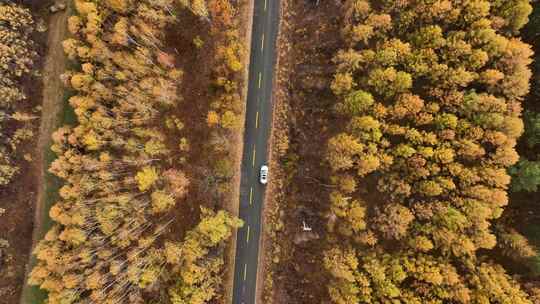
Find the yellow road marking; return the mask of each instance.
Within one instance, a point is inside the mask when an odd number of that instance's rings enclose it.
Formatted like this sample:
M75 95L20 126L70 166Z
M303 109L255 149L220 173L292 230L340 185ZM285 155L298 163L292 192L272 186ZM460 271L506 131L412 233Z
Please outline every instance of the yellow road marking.
M250 226L248 226L247 229L247 241L245 242L249 243L250 235Z
M255 162L256 150L255 145L253 149L252 161L252 165L253 167L255 166Z
M251 186L250 191L250 196L249 201L250 205L252 205L253 195L253 189Z
M264 32L262 36L261 51L265 50L264 49L264 45L265 37Z
M258 128L259 118L259 112L257 112L256 115L256 128Z
M246 280L247 272L247 265L246 263L244 269L244 273L243 280L245 281Z
M267 7L267 0L265 0L264 3L264 11L266 11Z
M258 88L261 88L261 85L262 75L263 74L259 73L258 86Z

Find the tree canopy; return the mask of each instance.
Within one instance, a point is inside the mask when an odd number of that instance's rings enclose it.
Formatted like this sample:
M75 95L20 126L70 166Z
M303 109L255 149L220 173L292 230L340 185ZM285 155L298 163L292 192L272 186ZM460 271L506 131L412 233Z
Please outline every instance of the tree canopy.
M35 44L32 39L32 34L35 30L34 20L29 10L13 3L0 3L0 129L2 139L0 145L0 186L7 185L20 170L15 160L21 160L20 153L17 149L21 142L33 137L31 121L37 117L29 113L21 112L28 103L28 97L23 88L23 79L32 77L31 73L38 54L35 50Z
M531 47L514 36L527 21L531 6L527 0L505 1L385 1L347 0L343 7L343 38L345 47L335 55L336 72L331 87L339 102L335 106L337 117L346 121L345 128L328 141L326 158L337 181L354 178L355 187L348 190L338 187L330 195L331 212L344 223L363 223L354 229L337 229L341 238L346 237L347 245L338 245L327 252L325 264L332 277L329 292L334 303L532 303L520 286L501 266L478 255L479 249L493 249L498 241L490 226L508 203L507 191L510 178L505 170L519 160L514 147L525 126L521 120L522 99L529 90ZM527 166L526 175L534 175L535 165L521 162L519 166ZM520 244L518 237L507 235L507 244ZM360 201L363 211L359 213L348 207ZM367 181L375 181L377 189L365 189ZM529 179L519 187L537 187ZM366 199L365 192L374 193L377 198Z
M52 150L58 155L48 170L63 180L58 200L50 210L50 217L56 222L33 251L38 261L30 274L29 282L48 291L48 303L144 303L146 295L160 289L169 291L168 300L174 303L207 303L216 296L220 288L224 243L242 222L223 211L201 210L201 222L193 229L181 226L186 235L170 236L171 226L179 225L173 211L179 202L191 200L188 194L192 182L184 170L184 163L172 163L169 133L165 130L181 130L185 127L177 117L163 115L184 100L178 91L183 79L183 71L176 67L175 57L165 45L167 27L177 24L175 13L179 8L174 0L114 0L98 1L74 0L75 15L69 17L68 26L72 36L63 42L64 49L73 66L61 76L72 93L69 102L77 118L77 123L59 128L53 135ZM183 3L193 12L205 17L206 1ZM183 154L189 153L189 143L184 139L178 149Z

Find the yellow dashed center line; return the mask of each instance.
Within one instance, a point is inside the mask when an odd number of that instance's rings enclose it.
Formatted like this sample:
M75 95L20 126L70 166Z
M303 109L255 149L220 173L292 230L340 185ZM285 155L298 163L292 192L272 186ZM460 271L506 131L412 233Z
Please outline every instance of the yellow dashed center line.
M258 83L258 87L260 90L261 87L262 75L263 74L259 73Z
M257 112L256 115L256 128L258 128L259 120L259 112Z
M250 237L250 226L248 226L247 229L247 237L246 242L249 243Z
M245 281L246 280L247 272L247 265L246 263L244 269L244 273L243 280Z
M249 201L250 205L252 205L253 197L253 189L251 186L250 191L250 196Z
M252 161L252 165L253 167L255 166L255 162L256 150L254 146L253 150Z
M261 51L265 50L264 49L265 36L263 32L261 46Z
M264 3L264 11L266 11L267 7L267 0L265 0Z

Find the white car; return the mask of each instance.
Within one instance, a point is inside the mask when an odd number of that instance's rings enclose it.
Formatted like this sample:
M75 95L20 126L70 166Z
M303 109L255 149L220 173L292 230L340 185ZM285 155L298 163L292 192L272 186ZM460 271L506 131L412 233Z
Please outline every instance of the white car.
M262 165L260 171L260 183L263 184L267 184L268 180L268 173L269 169L266 165Z

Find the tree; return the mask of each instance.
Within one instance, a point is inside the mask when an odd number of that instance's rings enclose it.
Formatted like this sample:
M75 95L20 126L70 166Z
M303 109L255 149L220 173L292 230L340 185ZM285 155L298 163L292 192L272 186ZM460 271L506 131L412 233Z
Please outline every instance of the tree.
M204 17L204 18L208 17L208 11L207 7L206 2L205 0L190 0L192 1L186 0L180 0L180 3L184 5L189 8L191 12L197 16Z
M536 192L540 183L540 162L534 161L529 161L524 159L519 161L516 165L510 168L509 172L512 177L512 182L511 187L512 191L519 192L519 191Z
M410 223L414 220L414 216L411 211L407 208L398 204L392 203L385 206L384 210L379 210L377 217L375 219L377 229L380 231L385 238L394 239L400 239L406 235Z
M151 188L155 183L158 179L158 173L156 168L151 166L147 166L137 173L136 178L138 185L139 190L141 191L145 191Z
M0 186L8 185L20 170L15 161L19 152L16 148L26 140L32 137L28 127L22 127L13 121L21 122L29 121L29 114L20 112L23 108L28 106L28 99L23 88L23 79L33 80L31 73L37 55L33 41L34 21L29 10L13 3L1 3L0 8L0 115L0 127L2 131L0 147Z
M344 115L353 116L360 115L364 113L375 103L373 97L370 93L360 90L351 93L345 98L343 103L336 105L337 111Z
M111 42L114 43L125 46L129 45L128 44L129 38L128 27L129 23L127 18L119 18L119 20L115 23L114 27L114 31L111 37ZM126 2L128 1L124 1L124 3Z
M166 254L168 262L175 266L173 272L177 275L174 285L168 289L170 300L173 303L205 303L214 297L221 284L221 277L217 274L221 273L224 264L222 256L210 255L210 250L222 249L224 241L232 235L233 229L241 227L243 223L238 219L234 218L223 210L216 213L208 209L201 209L202 218L200 222L193 230L189 231L183 243L179 244L170 243L166 244Z
M131 8L132 2L131 0L106 0L105 3L105 4L113 10L120 13L126 13L129 8Z
M525 132L523 136L525 139L529 147L532 148L540 143L540 113L532 112L527 110L524 115L525 128Z
M345 281L354 282L355 278L354 272L358 266L358 262L354 250L350 249L341 250L338 248L334 248L324 253L325 254L323 262L325 266L334 277L345 280Z
M218 178L227 179L231 179L234 175L234 168L232 163L229 159L225 158L216 161L214 168L215 173Z
M351 39L354 43L355 42L367 43L369 39L373 36L374 32L374 30L373 26L365 24L359 24L361 25L352 26L350 36L351 34Z
M219 124L220 120L219 114L214 111L209 111L207 115L207 124L211 127L216 125Z
M532 304L525 292L521 290L517 282L508 276L500 265L495 265L486 263L482 263L477 268L472 281L476 283L475 289L473 292L473 299L480 302L493 301L503 303L506 301L512 301L513 303L526 304Z
M232 25L234 16L235 16L235 11L233 5L227 0L216 0L210 1L208 3L210 14L215 21L219 23L224 27L228 27Z
M515 32L519 31L528 21L528 17L532 11L532 7L528 0L512 0L514 1L500 2L496 2L493 8L495 12L505 20L505 27L509 30Z
M375 69L369 74L368 83L373 89L373 91L382 96L388 98L393 96L397 94L406 92L412 85L412 80L411 75L407 73L402 71L397 71L392 67L385 69Z
M84 16L92 13L96 13L97 12L97 8L96 4L83 0L75 0L75 7L78 13Z
M354 162L354 156L355 156L362 152L364 146L355 139L353 137L346 134L339 134L331 139L328 143L328 150L327 159L334 170L348 169L352 167Z
M531 246L526 238L522 235L516 231L512 229L500 229L497 234L498 238L498 246L503 254L508 257L514 260L519 261L523 261L535 256L536 256L536 250Z
M143 296L160 288L170 291L172 301L183 303L203 303L215 298L220 288L220 276L223 270L223 244L241 224L239 220L222 212L202 211L203 217L196 228L188 231L183 241L173 243L171 233L187 230L167 214L178 201L186 199L191 182L172 152L179 138L170 139L171 133L180 134L182 154L189 153L186 128L177 116L165 114L174 110L181 98L177 91L181 84L183 72L174 67L174 57L163 52L166 29L174 24L173 0L115 0L95 1L75 0L76 17L70 17L69 26L75 36L63 44L73 63L61 79L73 89L69 102L77 119L73 126L61 128L53 134L53 150L58 156L49 171L62 179L59 201L51 208L50 214L55 223L44 239L37 245L35 253L38 262L30 280L48 292L48 303L92 302L97 303L144 303ZM242 107L235 81L229 81L221 87L223 106L215 108L219 122L235 127ZM238 34L228 28L226 36L227 46L218 61L241 60L242 50ZM206 18L206 1L196 1L185 6ZM19 111L13 118L28 123L30 117ZM19 132L16 141L26 136L28 132Z
M222 115L220 120L222 127L231 130L236 130L240 128L241 128L242 120L240 116L235 114L231 111L225 111Z
M163 191L158 190L153 192L151 196L153 212L156 213L162 213L162 212L170 210L176 203L175 199L174 199L173 195Z
M392 114L396 119L400 119L409 116L413 116L418 114L422 110L424 106L424 102L419 96L410 94L401 94L396 102L393 106L392 110Z
M354 81L352 77L351 73L339 73L334 76L334 80L331 85L331 88L335 94L339 95L344 94L350 92L355 85Z
M419 29L415 33L411 34L409 39L413 45L418 48L422 48L435 49L442 47L445 43L445 39L444 39L441 27L437 25L429 25Z
M426 196L437 196L442 194L443 193L443 189L437 182L433 181L423 181L418 184L418 192Z
M187 193L190 182L188 178L184 172L172 169L168 169L170 170L165 171L163 175L164 178L168 184L168 191L173 194L177 198L184 198Z

